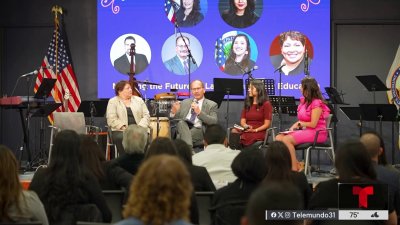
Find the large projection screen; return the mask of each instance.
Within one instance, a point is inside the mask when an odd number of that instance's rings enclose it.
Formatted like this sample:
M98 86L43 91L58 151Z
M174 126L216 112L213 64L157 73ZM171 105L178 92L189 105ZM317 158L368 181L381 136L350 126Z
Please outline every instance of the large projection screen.
M188 92L189 80L199 79L205 83L206 91L213 91L213 78L247 79L249 76L243 74L256 67L252 74L254 78L274 79L276 96L280 87L283 96L291 96L300 97L300 81L305 75L305 68L308 63L309 74L316 78L321 88L330 86L330 0L303 0L148 0L98 0L98 98L109 98L114 96L113 84L121 80L127 80L130 67L130 57L128 53L131 47L130 43L135 42L135 79L141 81L148 81L161 85L139 85L143 96L151 99L156 94L168 92L172 89L176 89L180 92ZM182 42L179 31L184 35L196 64L184 62L184 57L187 53L187 49ZM278 85L280 76L277 68L283 65L281 76L282 85ZM185 19L185 7L191 12ZM189 79L188 69L186 65L190 65L191 71ZM236 99L244 96L231 96Z

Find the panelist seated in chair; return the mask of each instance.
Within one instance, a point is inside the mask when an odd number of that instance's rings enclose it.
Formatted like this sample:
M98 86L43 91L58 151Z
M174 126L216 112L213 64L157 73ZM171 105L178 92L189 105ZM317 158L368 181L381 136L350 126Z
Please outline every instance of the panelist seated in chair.
M283 133L276 136L276 140L284 142L289 149L292 160L292 170L297 171L299 170L298 160L297 160L294 146L305 143L313 143L317 131L326 128L326 118L329 116L330 110L323 98L317 82L314 78L306 77L301 80L301 92L303 96L300 99L300 103L297 110L297 114L298 120L290 128L288 133ZM318 136L317 143L324 143L327 139L328 131L321 131Z
M190 85L191 91L193 98L186 99L181 102L175 102L171 109L170 118L178 120L177 126L178 138L183 140L191 147L203 141L203 133L207 125L216 124L217 122L217 114L218 106L215 102L205 98L204 96L205 90L204 83L199 80L193 80Z
M265 133L267 129L271 126L272 114L272 107L265 89L264 82L257 80L252 80L249 85L248 91L248 95L246 97L241 115L240 125L244 128L243 132L236 128L232 130L232 133L240 133L240 146L232 146L235 141L235 136L238 137L237 135L231 135L232 139L231 143L231 147L239 149L243 146L243 147L247 147L253 144L258 141L263 141L265 137ZM236 143L238 142L236 139Z
M115 86L115 92L116 96L110 99L108 103L106 113L107 123L109 127L112 131L113 140L117 147L119 154L123 153L122 149L122 132L129 126L127 125L136 124L147 129L148 129L149 125L150 118L150 114L146 105L140 97L132 95L132 87L128 81L123 80L118 82Z

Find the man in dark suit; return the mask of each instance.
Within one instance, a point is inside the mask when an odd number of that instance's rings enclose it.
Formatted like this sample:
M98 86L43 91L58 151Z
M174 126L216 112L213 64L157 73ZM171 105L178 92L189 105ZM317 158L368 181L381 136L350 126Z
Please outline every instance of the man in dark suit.
M189 65L190 67L190 72L192 73L198 68L197 64L194 64L192 60L188 58L188 49L185 44L186 43L189 47L190 45L190 41L188 37L184 36L180 36L176 38L176 55L170 59L164 62L164 64L168 71L178 75L185 75L189 73ZM186 39L184 43L183 39Z
M171 113L170 117L178 120L177 127L178 137L187 143L191 147L198 144L201 144L203 140L203 133L207 125L216 124L218 120L217 116L218 106L214 101L209 100L204 97L205 90L204 83L199 80L193 80L190 85L192 96L191 98L183 100L182 102L175 102L171 109Z
M121 57L117 58L114 62L114 68L121 73L127 75L130 73L131 59L130 53L132 44L136 45L136 41L134 37L133 36L129 36L125 38L124 43L125 48L126 52ZM135 74L139 74L140 73L146 69L148 65L148 61L145 55L136 53L133 58L134 63L135 67Z

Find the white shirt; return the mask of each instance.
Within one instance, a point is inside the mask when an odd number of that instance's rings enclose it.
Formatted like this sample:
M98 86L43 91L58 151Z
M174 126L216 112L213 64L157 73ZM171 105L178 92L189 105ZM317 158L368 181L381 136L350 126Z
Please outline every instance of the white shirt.
M240 152L239 150L233 150L224 146L223 144L211 144L206 147L205 150L193 155L192 160L194 165L201 166L205 167L207 170L216 187L220 187L236 180L237 178L233 173L231 167L232 162L234 159Z
M198 115L197 115L194 122L194 127L199 128L203 127L202 126L202 121L198 119ZM198 105L201 111L202 108L202 105L204 101L204 96L202 99L198 100L197 101ZM187 120L190 120L192 113L191 108L190 108L188 113L186 117Z

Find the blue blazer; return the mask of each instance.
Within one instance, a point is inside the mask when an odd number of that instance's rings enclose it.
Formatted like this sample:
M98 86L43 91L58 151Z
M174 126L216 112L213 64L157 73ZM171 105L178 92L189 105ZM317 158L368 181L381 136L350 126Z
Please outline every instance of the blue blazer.
M178 57L179 56L174 56L174 57L164 62L164 64L168 71L178 75L186 75L186 73L183 65ZM190 70L192 74L198 67L197 64L192 64L194 63L190 61Z

